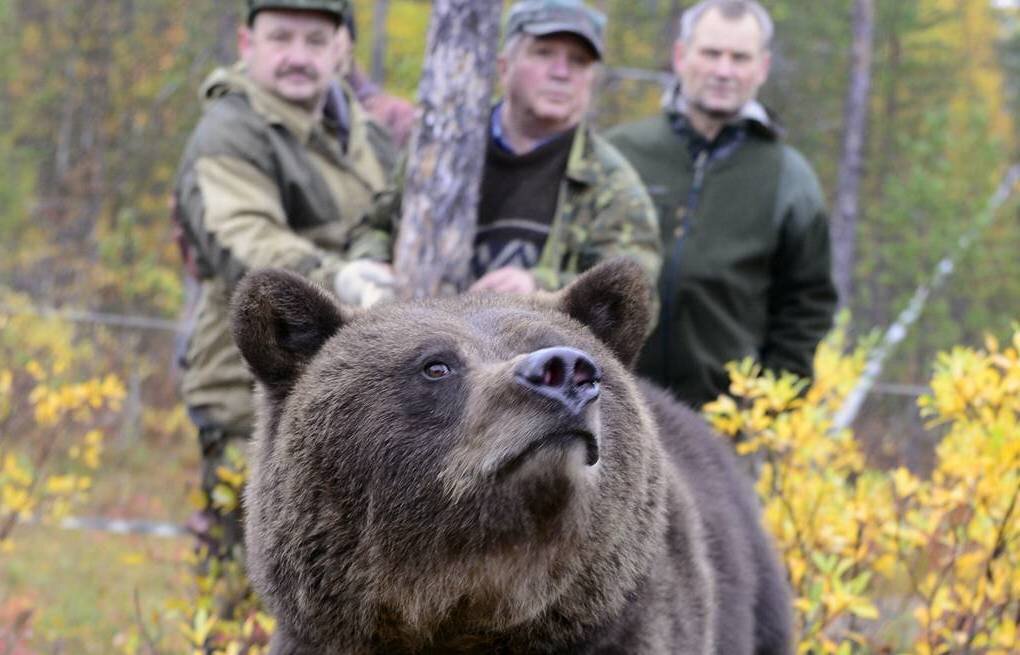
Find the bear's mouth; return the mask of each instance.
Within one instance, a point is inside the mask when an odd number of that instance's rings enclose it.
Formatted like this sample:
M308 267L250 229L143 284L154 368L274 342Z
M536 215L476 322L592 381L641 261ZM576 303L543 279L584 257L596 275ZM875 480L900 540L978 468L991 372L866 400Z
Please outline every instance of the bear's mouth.
M550 448L566 450L580 443L585 447L585 463L589 468L599 462L599 449L597 437L590 431L583 429L569 429L551 432L529 443L524 449L508 458L504 465L500 467L503 474L508 474L517 469L539 451Z

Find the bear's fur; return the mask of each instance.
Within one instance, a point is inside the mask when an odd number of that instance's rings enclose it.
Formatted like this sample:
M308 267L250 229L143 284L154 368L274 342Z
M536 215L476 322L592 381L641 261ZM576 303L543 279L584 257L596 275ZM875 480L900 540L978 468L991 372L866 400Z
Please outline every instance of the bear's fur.
M318 288L284 271L260 271L247 276L235 296L233 332L258 382L258 421L245 500L248 565L254 584L278 620L273 654L464 653L777 654L791 651L790 600L784 574L763 531L751 488L734 467L730 451L696 415L630 373L649 319L650 289L638 265L618 259L597 267L557 294L528 297L472 294L355 311L340 306Z

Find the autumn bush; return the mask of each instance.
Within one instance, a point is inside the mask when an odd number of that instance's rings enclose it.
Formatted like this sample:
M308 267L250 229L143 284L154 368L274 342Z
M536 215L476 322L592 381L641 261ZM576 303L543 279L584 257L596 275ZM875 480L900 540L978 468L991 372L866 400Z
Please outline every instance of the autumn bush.
M835 331L816 353L817 376L811 387L791 376L764 373L751 361L731 365L731 392L705 408L706 417L722 433L736 438L735 448L742 457L759 462L758 490L764 507L764 518L786 562L794 591L799 653L885 653L1006 655L1018 651L1017 625L1020 614L1020 511L1017 507L1020 478L1020 326L1004 348L990 338L983 350L956 348L937 357L929 395L920 398L920 410L932 430L942 430L934 472L922 478L905 469L883 470L869 465L851 430L833 431L833 416L861 374L871 341L865 340L847 353L842 330ZM215 615L216 597L244 583L239 569L228 568L198 576L195 597L175 603L181 631L195 654L235 655L263 653L274 623L253 602L229 619ZM235 467L222 470L218 502L233 503L243 481Z
M922 476L902 468L887 470L871 465L850 430L833 430L833 417L863 369L870 341L849 349L839 329L821 346L816 357L816 379L810 387L792 377L764 373L751 361L732 364L730 394L705 407L706 418L722 433L735 439L734 448L746 461L756 463L764 518L785 560L794 591L799 653L967 653L1001 655L1017 652L1020 583L1020 325L1004 346L989 337L983 349L955 348L938 356L927 395L918 400L921 414L939 438L934 469ZM88 494L99 468L108 419L119 410L125 391L117 377L82 375L94 353L89 345L75 345L71 328L58 320L0 316L0 532L3 550L17 549L16 527L21 520L57 521ZM228 561L201 566L202 552L185 553L189 593L170 599L157 611L124 628L114 644L125 655L187 652L220 655L261 655L275 624L251 595L241 567ZM214 495L224 510L236 503L245 477L243 459L234 455L220 473L221 484ZM241 599L224 616L222 598Z
M922 479L904 468L888 471L870 467L850 430L833 430L833 416L864 366L864 348L843 357L839 334L822 345L816 358L817 380L809 390L793 377L764 374L750 361L731 365L731 394L705 407L706 416L718 430L735 438L738 454L761 461L757 490L763 503L765 520L786 562L794 591L800 653L905 652L920 654L969 653L1004 655L1017 652L1020 615L1020 513L1020 325L1005 348L990 337L983 350L956 348L937 357L929 394L919 398L920 411L931 429L943 429L932 474Z
M73 328L64 321L33 316L0 314L0 554L15 549L14 533L19 523L30 521L54 523L65 517L87 496L101 463L107 420L119 411L126 392L120 379L114 375L89 375L85 372L94 355L93 350L74 339ZM15 307L28 305L27 298L4 293L3 304Z

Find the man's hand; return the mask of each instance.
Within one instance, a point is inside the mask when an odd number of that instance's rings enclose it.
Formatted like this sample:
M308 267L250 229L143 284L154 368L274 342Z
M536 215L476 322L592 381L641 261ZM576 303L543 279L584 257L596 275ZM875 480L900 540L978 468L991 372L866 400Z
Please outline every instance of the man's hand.
M514 267L503 267L487 273L468 288L470 292L486 291L499 293L518 294L527 294L536 291L538 287L534 277L529 271Z
M334 283L336 293L342 303L364 308L370 307L378 302L391 299L395 297L394 285L395 281L394 271L391 265L366 259L353 261L345 266L336 276Z

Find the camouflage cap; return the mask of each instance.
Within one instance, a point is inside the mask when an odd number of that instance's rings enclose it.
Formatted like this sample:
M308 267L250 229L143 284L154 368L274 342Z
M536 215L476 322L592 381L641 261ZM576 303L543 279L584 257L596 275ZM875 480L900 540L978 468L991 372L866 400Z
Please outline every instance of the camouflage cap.
M319 11L334 15L339 23L347 23L351 17L351 0L246 0L248 10L247 15L247 20L250 25L258 11L266 9L289 9Z
M603 58L606 18L604 14L587 6L579 0L522 0L510 6L504 31L504 38L508 38L519 32L536 36L540 36L563 32L574 34L585 40L592 49L599 60Z

